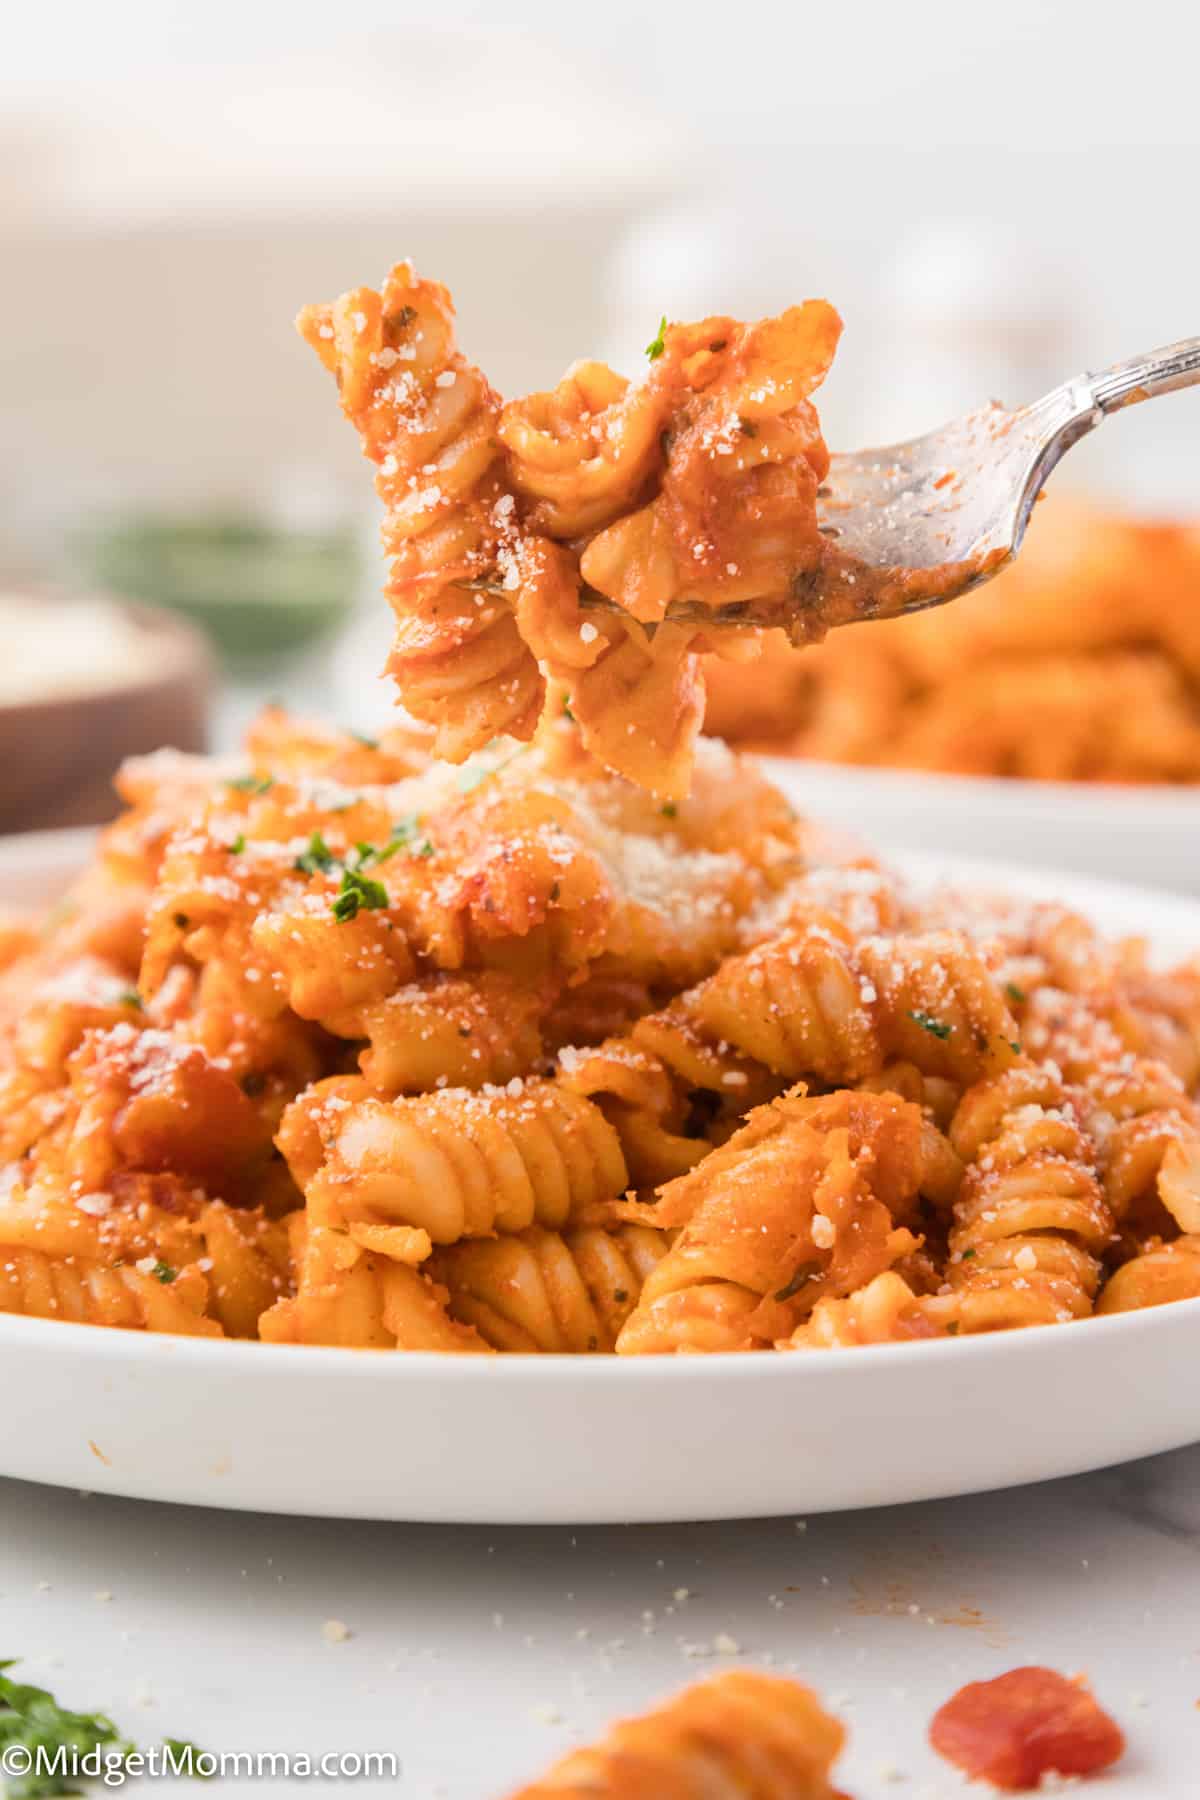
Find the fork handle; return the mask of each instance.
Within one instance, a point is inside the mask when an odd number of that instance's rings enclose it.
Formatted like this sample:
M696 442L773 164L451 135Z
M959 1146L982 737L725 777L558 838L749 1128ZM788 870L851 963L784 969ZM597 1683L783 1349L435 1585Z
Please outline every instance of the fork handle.
M1200 383L1200 338L1192 337L1114 365L1102 371L1085 375L1081 384L1089 389L1092 403L1105 415L1151 398Z

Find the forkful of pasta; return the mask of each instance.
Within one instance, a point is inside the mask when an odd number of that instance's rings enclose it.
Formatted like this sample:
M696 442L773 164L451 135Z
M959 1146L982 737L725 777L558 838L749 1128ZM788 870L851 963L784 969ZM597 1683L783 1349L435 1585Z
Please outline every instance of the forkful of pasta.
M459 762L495 738L529 739L541 723L576 727L587 753L668 801L687 794L694 741L704 716L703 657L753 658L762 628L781 627L796 646L819 640L831 627L937 606L993 575L1017 552L1038 490L1064 451L1118 407L1200 381L1200 338L1069 383L1016 413L993 405L909 444L830 457L812 399L834 360L842 322L829 302L814 299L750 324L722 316L660 326L633 382L594 360L574 363L554 389L504 402L456 346L449 293L399 262L378 291L363 287L301 312L297 326L338 382L340 402L375 467L391 569L386 592L397 621L388 668L410 715L434 728L436 754Z
M835 625L896 616L943 604L996 575L1019 551L1032 509L1046 480L1066 452L1116 410L1200 383L1200 338L1191 338L1063 383L1033 403L1012 412L994 402L918 438L885 447L831 455L824 480L816 491L816 517L826 544L817 559L797 569L783 589L716 605L682 595L667 606L664 620L751 627L783 626L796 641L805 641ZM616 602L585 587L585 608L613 610Z

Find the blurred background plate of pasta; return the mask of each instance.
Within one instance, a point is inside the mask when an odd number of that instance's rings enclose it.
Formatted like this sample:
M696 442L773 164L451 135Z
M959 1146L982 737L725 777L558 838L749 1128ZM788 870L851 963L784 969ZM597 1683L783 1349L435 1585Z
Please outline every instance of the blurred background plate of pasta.
M772 640L753 664L712 661L707 729L769 755L773 775L804 808L854 821L874 842L933 850L950 843L967 853L1010 857L1196 893L1200 885L1200 529L1185 522L1146 518L1056 493L1038 508L1021 559L995 581L946 610L832 635L801 658Z
M0 1475L116 1494L226 1508L366 1518L536 1524L732 1518L892 1504L1039 1481L1170 1449L1196 1438L1200 1417L1191 1385L1161 1380L1161 1371L1193 1355L1200 1332L1200 1299L1184 1299L1059 1329L1046 1325L932 1342L867 1344L810 1355L574 1356L454 1356L411 1349L398 1357L284 1342L245 1343L76 1325L51 1318L0 1316L0 1376L10 1403ZM918 892L945 883L1075 906L1106 933L1143 936L1153 965L1191 955L1200 936L1200 904L1131 886L942 854L894 859ZM0 847L0 921L40 911L91 858L94 834L74 831L26 834ZM1056 1430L1030 1432L1054 1392ZM403 1433L380 1431L379 1420L403 1411Z

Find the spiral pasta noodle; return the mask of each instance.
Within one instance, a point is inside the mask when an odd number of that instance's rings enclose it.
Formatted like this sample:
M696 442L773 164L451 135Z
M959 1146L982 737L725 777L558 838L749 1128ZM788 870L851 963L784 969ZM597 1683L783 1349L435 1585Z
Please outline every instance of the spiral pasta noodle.
M966 1092L950 1128L951 1143L966 1163L949 1239L948 1279L955 1292L960 1329L970 1331L1065 1321L1089 1313L1102 1276L1100 1260L1113 1239L1113 1220L1094 1167L1094 1151L1062 1083L1052 1072L1023 1063Z
M346 1104L328 1124L324 1159L305 1189L310 1203L324 1205L347 1223L397 1225L425 1231L433 1244L452 1244L463 1238L524 1229L535 1223L556 1229L592 1207L616 1198L628 1183L618 1137L598 1109L587 1100L547 1081L515 1081L506 1088L479 1091L446 1089L431 1095L386 1102L371 1097Z
M511 1795L511 1800L649 1800L788 1800L840 1800L829 1778L845 1737L840 1724L826 1713L811 1690L783 1678L747 1671L732 1671L694 1685L650 1713L614 1725L598 1745L570 1752L546 1776Z
M637 1215L682 1227L679 1237L646 1281L639 1304L617 1340L618 1354L636 1354L760 1347L788 1335L821 1297L855 1291L917 1245L902 1221L914 1217L924 1170L925 1135L919 1110L893 1097L841 1091L815 1100L792 1094L753 1113L742 1130L691 1173L664 1187L654 1205L637 1209Z
M499 403L483 377L455 349L452 306L444 287L415 277L409 264L394 266L381 292L358 288L331 304L305 308L297 325L337 380L342 409L361 434L364 452L378 466L376 485L385 508L384 544L393 560L387 593L398 621L389 667L411 714L437 727L438 752L457 761L499 735L530 736L541 710L543 684L502 585L484 586L511 540L513 499L502 478L497 437Z
M1116 1313L1200 1297L1200 1236L1186 1234L1166 1244L1155 1244L1133 1256L1110 1275L1097 1300L1095 1310L1099 1314Z
M1162 1062L1130 1053L1104 1014L1085 997L1076 999L1052 995L1037 1009L1039 1053L1052 1057L1067 1079L1079 1086L1088 1129L1098 1145L1098 1160L1105 1197L1119 1227L1138 1236L1174 1226L1188 1233L1200 1229L1200 1113L1176 1075Z
M474 1328L486 1342L501 1351L585 1354L613 1350L620 1330L636 1305L646 1278L668 1251L667 1233L629 1223L615 1228L593 1226L560 1233L537 1227L487 1240L467 1240L435 1254L430 1264L430 1275L448 1291L450 1315Z

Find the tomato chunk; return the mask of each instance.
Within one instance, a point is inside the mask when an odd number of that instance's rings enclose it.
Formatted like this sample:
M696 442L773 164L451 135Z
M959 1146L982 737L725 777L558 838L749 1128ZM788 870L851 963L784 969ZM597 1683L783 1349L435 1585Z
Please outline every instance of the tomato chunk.
M1019 1791L1037 1787L1043 1775L1052 1771L1064 1776L1092 1774L1113 1764L1124 1753L1124 1735L1114 1720L1099 1706L1083 1678L1072 1680L1048 1668L1030 1666L1014 1669L992 1680L967 1684L940 1708L931 1721L929 1736L935 1750L964 1771L969 1779L984 1778L1002 1790Z

